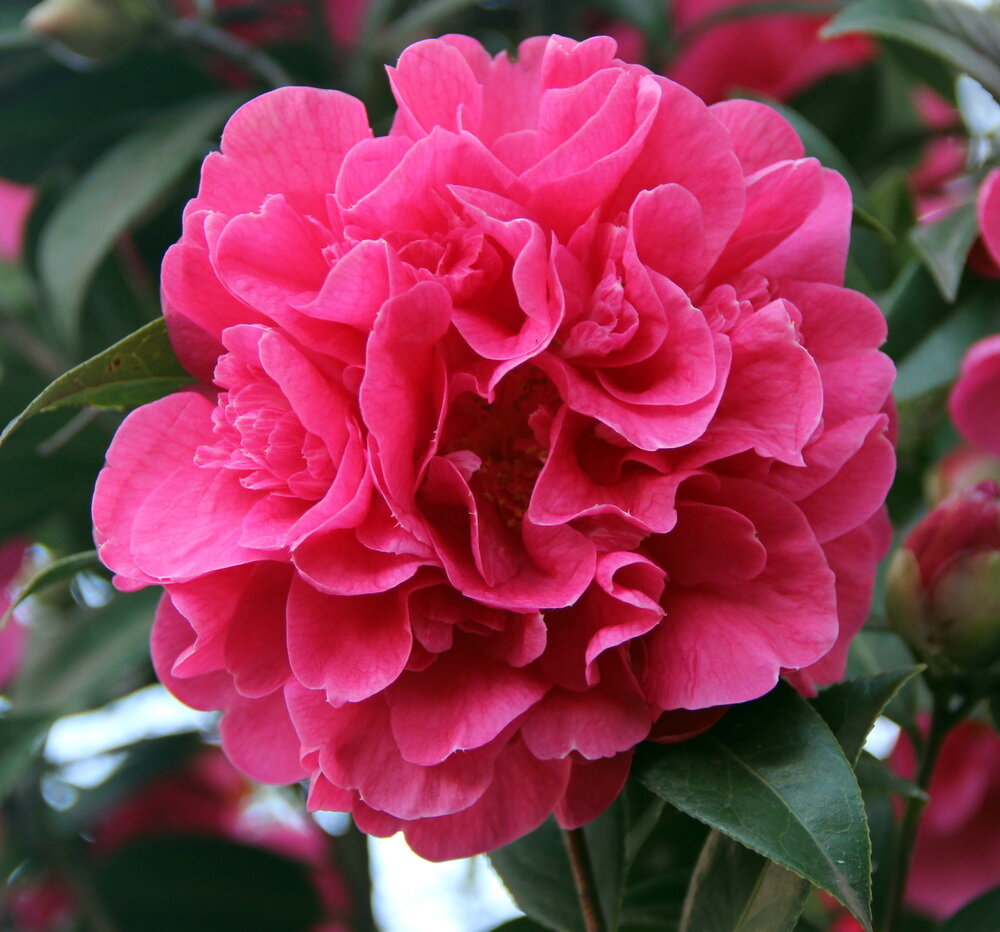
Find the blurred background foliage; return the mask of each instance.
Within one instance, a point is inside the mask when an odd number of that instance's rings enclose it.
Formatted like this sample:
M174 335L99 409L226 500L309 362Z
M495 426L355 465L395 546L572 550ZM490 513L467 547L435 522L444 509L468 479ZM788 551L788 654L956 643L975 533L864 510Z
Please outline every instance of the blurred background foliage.
M634 57L662 72L699 30L678 27L668 0L372 0L368 4L282 0L3 0L0 10L0 174L30 201L30 211L0 206L17 238L0 260L0 425L14 420L51 382L159 316L158 273L164 251L179 237L182 208L197 188L199 161L214 147L227 116L247 98L286 82L338 88L363 98L377 133L388 129L394 108L382 67L414 40L446 32L473 34L491 51L512 50L526 36L555 32L577 38L610 31ZM56 409L24 420L0 445L0 536L17 555L6 585L28 599L17 609L26 647L5 636L0 650L26 655L7 683L0 720L0 876L0 929L187 930L317 930L327 907L303 860L228 827L192 845L183 825L154 826L117 849L100 849L98 827L127 800L167 775L185 772L212 741L211 726L174 736L141 738L116 749L101 782L80 786L43 749L51 725L69 715L107 706L153 683L146 644L156 593L116 594L92 552L89 504L95 478L124 406L175 388L185 376L154 356L165 351L155 328L50 390L42 404ZM876 298L891 324L887 349L898 364L899 474L889 502L895 525L902 532L922 514L928 470L958 441L946 413L947 393L969 344L1000 329L1000 278L977 240L976 191L997 158L1000 29L987 12L924 0L860 0L856 3L722 4L701 30L767 13L838 15L830 31L867 31L879 41L861 60L778 96L764 86L732 87L773 103L799 129L809 153L846 175L857 202L847 284ZM634 782L603 824L619 845L616 927L626 930L681 928L684 897L709 829ZM540 867L562 852L551 825L494 860L529 914L504 929L579 928L577 909L563 871L536 890ZM325 929L373 929L364 839L350 829L328 848L345 893ZM887 896L882 880L894 814L888 792L911 790L871 757L859 771L874 838L876 916ZM851 657L851 675L869 675L913 663L901 641L885 629L879 602ZM892 699L887 715L912 734L925 696L913 679ZM830 929L835 914L818 898L806 904L799 930ZM98 398L113 366L126 366L120 389ZM24 890L37 892L52 914L26 908ZM302 804L295 787L278 794L292 813ZM996 930L995 925L949 925L948 930ZM907 929L934 928L930 921L911 916Z

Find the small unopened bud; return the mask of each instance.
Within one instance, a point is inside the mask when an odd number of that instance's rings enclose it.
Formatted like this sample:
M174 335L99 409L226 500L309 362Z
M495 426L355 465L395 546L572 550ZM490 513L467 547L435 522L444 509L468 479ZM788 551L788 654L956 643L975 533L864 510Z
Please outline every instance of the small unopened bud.
M1000 484L989 479L970 489L957 492L937 506L916 526L892 560L887 580L886 603L889 622L919 656L940 672L952 673L989 667L1000 657Z
M153 18L155 11L150 0L44 0L29 11L22 22L25 29L62 46L79 55L96 60L108 59L125 51L133 45L143 29Z
M989 453L970 447L960 447L943 458L929 474L926 486L927 497L931 505L936 505L956 492L974 487L984 481L990 479L1000 482L1000 458Z

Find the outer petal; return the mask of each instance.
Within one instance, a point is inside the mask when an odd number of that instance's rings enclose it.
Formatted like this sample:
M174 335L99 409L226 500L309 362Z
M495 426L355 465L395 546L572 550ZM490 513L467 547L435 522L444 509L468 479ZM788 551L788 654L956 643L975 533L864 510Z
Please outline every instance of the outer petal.
M256 210L270 194L282 193L298 211L318 219L326 216L326 194L332 191L345 154L358 142L371 136L363 103L341 92L304 87L285 87L249 101L233 114L223 132L221 153L212 154L205 160L199 196L189 204L188 211L210 208L231 216ZM295 145L286 144L290 138L296 139Z
M211 414L213 403L199 391L181 391L137 410L124 421L109 449L106 466L99 477L93 505L96 540L104 563L124 578L144 583L184 578L265 556L264 552L251 551L238 545L241 519L254 502L255 496L241 487L232 472L198 468L194 463L196 448L212 439ZM186 522L177 522L178 507L187 516Z
M570 761L538 761L518 742L514 740L496 762L493 782L477 803L460 812L437 819L421 819L405 827L405 834L408 842L415 852L429 860L438 861L461 857L500 847L536 828L553 809L565 791L571 767Z
M838 631L833 575L801 511L777 493L745 480L729 480L722 484L718 498L706 498L706 503L725 505L750 518L767 556L767 565L753 579L735 575L731 583L688 587L669 585L662 601L668 623L660 626L647 638L650 672L645 693L663 709L680 708L694 709L745 701L766 693L776 681L782 667L800 667L814 662L832 647ZM682 525L674 533L678 547L683 546ZM696 539L700 529L691 527L691 540ZM663 556L669 575L669 554ZM658 541L649 542L654 551Z

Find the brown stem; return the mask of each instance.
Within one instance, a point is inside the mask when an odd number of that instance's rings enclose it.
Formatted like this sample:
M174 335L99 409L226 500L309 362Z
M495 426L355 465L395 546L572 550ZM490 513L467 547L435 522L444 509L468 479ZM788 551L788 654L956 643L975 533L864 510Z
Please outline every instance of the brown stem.
M583 917L585 932L608 932L601 909L591 863L584 834L582 829L562 830L566 845Z

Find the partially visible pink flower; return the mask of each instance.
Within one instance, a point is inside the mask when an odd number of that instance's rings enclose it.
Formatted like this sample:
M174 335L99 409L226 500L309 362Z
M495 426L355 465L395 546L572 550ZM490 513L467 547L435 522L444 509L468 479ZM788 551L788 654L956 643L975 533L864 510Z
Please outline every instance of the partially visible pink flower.
M938 661L958 671L991 665L1000 653L1000 484L989 479L972 488L961 490L939 504L913 529L891 561L886 584L886 604L889 621L920 657L933 665Z
M769 13L758 16L721 17L734 7L747 7L763 0L676 0L671 8L676 38L680 44L680 52L667 69L668 76L687 86L709 103L721 100L736 91L745 90L784 100L826 76L869 61L875 55L875 45L865 36L847 36L824 42L817 33L829 18L829 14Z
M253 0L215 0L215 11L217 18L229 31L254 44L277 43L302 40L308 37L310 26L309 4L304 0L266 4ZM342 46L350 46L358 40L368 0L324 0L323 7L332 37ZM195 0L171 0L176 14L184 16L196 14Z
M0 179L0 259L10 262L16 261L20 258L23 244L24 229L27 218L33 204L35 193L32 187L15 183L4 179Z
M967 442L995 456L1000 456L1000 333L976 342L968 351L963 360L958 378L952 390L949 400L949 407L953 423Z
M966 142L959 130L960 125L957 110L929 87L922 86L915 92L914 101L917 112L927 129L939 133L928 142L920 162L910 174L909 181L916 200L916 214L919 219L928 219L934 215L950 210L957 206L962 194L955 188L965 169Z
M677 83L617 60L612 39L534 38L522 44L515 62L459 35L412 45L389 73L400 109L388 136L373 138L362 104L340 93L290 87L253 100L232 117L163 267L165 315L177 354L201 384L132 412L114 440L94 498L95 540L122 588L165 585L151 644L159 677L188 704L225 710L220 735L233 762L264 782L310 781L310 807L352 812L362 829L383 836L402 829L417 852L436 860L492 849L528 832L552 812L569 828L593 819L622 789L635 745L651 734L666 741L705 726L722 706L759 697L789 670L804 688L840 676L847 641L863 620L886 535L881 506L894 469L888 412L893 366L879 351L885 320L869 299L842 287L851 205L846 182L804 155L793 129L768 107L740 100L709 108ZM709 710L680 722L662 720L674 710Z
M25 882L15 883L9 890L8 910L17 932L56 932L69 928L78 908L73 892L67 883L52 875Z
M16 613L8 621L0 631L0 690L4 689L16 674L22 661L27 639L26 632ZM23 542L12 541L0 546L0 617L6 612L15 596L12 587L23 566L26 548Z
M974 487L983 481L991 479L1000 483L1000 457L972 447L959 447L948 454L936 465L928 480L927 494L932 505L936 505L956 492Z
M980 264L987 266L976 270L984 271L994 277L1000 276L1000 169L995 169L986 176L980 187L977 199L977 212L980 231L980 239L986 254Z
M331 839L313 821L301 818L294 824L253 813L248 806L252 786L237 772L217 749L204 749L186 761L180 769L160 774L104 813L90 831L93 837L86 855L96 863L133 841L161 836L193 835L222 837L273 852L306 865L323 911L323 920L312 932L347 932L350 901L347 888L331 860ZM55 873L13 886L10 909L18 928L30 932L56 932L78 915L78 905L72 887Z
M1000 884L1000 737L984 722L969 720L958 725L945 740L930 788L930 801L924 812L917 838L906 894L906 903L914 909L940 919L950 916L971 900ZM904 777L913 778L915 767L912 746L904 733L890 759L892 768Z
M180 772L168 772L156 777L134 794L126 798L105 815L92 830L95 855L107 854L136 838L160 834L177 834L237 835L249 786L244 778L216 751L206 751L194 756Z

